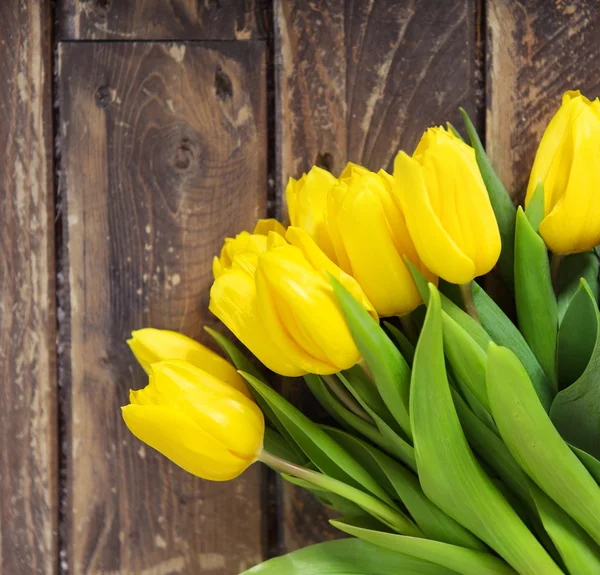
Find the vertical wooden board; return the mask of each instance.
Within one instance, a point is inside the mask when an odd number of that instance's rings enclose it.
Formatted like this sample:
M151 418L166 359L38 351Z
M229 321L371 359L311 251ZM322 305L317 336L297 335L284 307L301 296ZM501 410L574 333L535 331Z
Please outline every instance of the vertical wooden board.
M582 0L567 0L558 2L493 0L488 3L487 36L487 148L493 164L503 182L518 201L523 199L535 153L545 127L560 104L562 95L566 90L579 89L591 99L600 95L600 80L598 74L598 62L600 58L600 13L597 2Z
M425 128L449 120L458 126L462 125L458 108L463 105L475 118L477 91L477 21L481 10L474 0L433 2L426 0L411 2L352 0L306 2L302 0L279 0L274 3L275 35L277 138L277 162L278 216L286 220L287 211L282 193L289 177L298 177L316 163L338 175L347 161L361 162L372 169L390 168L397 150L401 148L411 153ZM286 484L283 499L284 545L288 550L300 547L319 539L338 535L326 523L327 513L321 511L311 495ZM303 509L310 510L313 515L303 514Z
M263 0L166 0L58 0L57 5L59 40L236 40L260 39L266 37L267 1Z
M52 143L50 43L50 2L35 0L8 0L0 4L0 138L3 157L0 167L0 370L2 377L0 400L0 438L2 445L0 452L0 572L9 574L28 573L53 575L58 567L57 541L58 496L55 335L56 331L54 265L54 198L52 182Z
M266 210L265 47L263 42L182 44L81 42L59 45L62 186L66 199L68 273L71 342L67 368L71 377L70 436L68 490L69 563L73 574L204 573L215 575L235 574L262 559L261 474L257 465L232 483L209 483L190 476L134 438L122 422L119 407L127 403L128 388L141 388L147 381L124 343L131 330L146 326L175 329L203 340L202 326L215 322L207 310L212 258L219 250L224 237L250 227Z
M279 188L283 189L290 176L297 177L316 163L338 174L347 161L359 162L374 170L391 167L395 155L400 148L412 153L423 131L429 126L449 121L460 126L459 105L464 107L474 116L477 82L476 46L478 9L474 0L433 2L425 0L410 3L388 0L369 2L363 0L309 3L298 0L281 0L275 3L275 29L276 71L279 89L277 104L279 143L277 172Z

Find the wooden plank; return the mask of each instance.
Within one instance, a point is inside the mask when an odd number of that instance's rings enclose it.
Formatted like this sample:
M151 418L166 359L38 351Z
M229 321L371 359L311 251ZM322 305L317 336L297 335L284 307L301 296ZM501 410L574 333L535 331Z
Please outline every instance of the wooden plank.
M259 39L266 38L267 0L171 0L167 2L163 0L58 0L57 9L60 40L98 40L102 39L123 40L237 40Z
M385 0L379 2L334 0L324 1L281 0L275 3L275 31L276 73L279 90L277 94L277 190L283 190L290 176L298 177L316 163L338 175L347 161L361 162L372 169L390 168L397 150L401 148L411 153L424 130L431 125L450 121L460 126L459 106L464 106L476 119L477 79L477 22L482 10L473 0L458 3L452 0L404 2ZM301 509L315 510L312 497L289 486L284 487L284 546L288 549L298 548L320 537L332 537L336 535L325 523L324 513L313 517L302 513ZM279 217L286 219L285 201L280 195L277 206Z
M597 3L584 0L568 0L559 2L496 0L488 6L487 37L488 70L487 89L487 148L493 164L504 183L519 202L523 198L536 150L545 127L559 106L563 92L570 89L579 89L590 98L600 96L600 83L597 64L600 58L600 14Z
M63 178L61 187L66 197L68 229L67 243L71 346L66 370L70 371L70 432L68 488L69 565L73 574L201 573L231 575L260 561L263 555L262 472L257 465L231 483L209 483L190 476L134 438L123 424L119 408L127 402L128 388L141 388L147 381L124 343L131 330L146 326L175 329L204 340L202 325L217 323L207 312L212 257L218 252L224 237L249 228L266 210L266 109L265 47L263 42L181 44L80 42L59 46L60 124Z
M52 172L52 123L50 37L50 1L31 0L19 1L8 0L0 4L0 136L3 160L0 164L0 372L2 376L0 399L0 438L2 445L0 452L0 573L30 573L50 575L56 573L58 562L57 542L58 496L56 386L56 322L54 268L54 200Z

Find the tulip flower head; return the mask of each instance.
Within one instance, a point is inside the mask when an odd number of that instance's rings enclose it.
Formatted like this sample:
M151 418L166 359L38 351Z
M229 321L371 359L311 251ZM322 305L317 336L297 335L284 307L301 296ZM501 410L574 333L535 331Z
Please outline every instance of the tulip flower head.
M297 180L290 178L285 192L289 215L291 225L305 230L329 258L335 261L335 253L326 221L327 201L328 194L332 187L337 183L337 179L330 173L316 166Z
M182 334L173 331L150 328L133 331L131 339L127 342L139 363L149 376L152 372L151 365L157 362L167 360L184 360L230 385L248 397L251 397L247 384L230 363L219 355L196 341Z
M238 476L250 465L257 460L262 449L265 424L263 414L253 401L232 386L185 361L175 360L153 363L148 386L140 390L130 392L130 404L122 408L123 417L127 426L134 435L167 457L185 470L199 477L216 481L225 481Z
M357 283L349 276L341 271L318 247L307 233L297 228L289 228L285 238L274 232L269 232L263 252L255 253L256 242L249 242L249 251L237 254L228 268L221 267L211 289L209 309L271 370L286 376L299 376L307 373L330 374L351 367L360 360L360 355L347 326L345 319L327 275L333 275L376 317L374 310Z
M406 256L432 282L437 283L437 278L426 269L418 255L408 231L401 207L392 191L392 177L383 170L374 173L361 166L349 163L343 171L338 182L329 192L327 218L338 264L345 272L354 277L376 309L379 315L386 316L408 313L417 307L422 301L405 260Z
M547 246L555 253L564 254L583 252L600 244L600 102L597 97L593 102L589 100L578 91L569 91L564 94L561 107L547 126L536 154L527 190L525 205L530 203L539 180L544 183L544 218L538 228Z
M450 132L441 127L427 129L412 157L401 151L396 157L394 165L394 190L402 206L408 229L420 258L427 268L440 277L452 283L465 284L477 276L484 275L494 267L500 255L501 243L498 225L472 148Z

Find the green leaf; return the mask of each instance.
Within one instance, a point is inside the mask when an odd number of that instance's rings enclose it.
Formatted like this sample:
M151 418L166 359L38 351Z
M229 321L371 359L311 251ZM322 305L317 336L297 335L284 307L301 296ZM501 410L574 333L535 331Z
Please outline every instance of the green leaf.
M567 309L559 329L557 357L559 382L561 389L568 387L581 377L589 363L597 343L599 326L597 318L597 309L595 301L586 288L584 280L579 280L578 289L573 296Z
M537 232L540 224L544 217L544 203L545 199L544 194L544 188L543 181L540 180L536 186L532 197L528 205L525 209L525 214L533 230Z
M517 575L515 571L499 558L488 553L433 540L404 536L380 531L369 528L370 523L359 518L344 518L330 521L335 527L349 534L383 548L402 553L420 559L427 560L465 575Z
M341 284L330 275L330 279L352 335L363 358L387 407L409 440L412 436L408 408L410 377L410 370L406 362L396 347L381 327Z
M450 122L446 122L447 130L449 131L456 137L462 141L464 141L464 139L460 133Z
M594 295L594 299L597 300L598 292L599 260L596 250L590 250L586 252L564 256L561 262L557 287L558 312L559 322L563 322L563 318L571 300L579 288L580 284L580 279L584 278L587 282Z
M463 433L454 405L446 373L443 349L440 293L430 283L430 298L426 318L417 347L413 367L411 386L411 416L418 473L423 490L430 500L492 548L521 574L561 574L560 570L515 512L480 466L470 449Z
M455 571L443 568L428 561L414 558L392 551L377 547L367 542L352 538L326 542L304 548L286 555L269 560L240 574L241 575L400 575L458 575Z
M487 378L490 407L502 439L519 465L543 491L547 494L588 532L596 542L600 542L600 489L583 465L563 440L537 398L526 372L516 356L510 350L491 344L488 353L488 365Z
M401 331L394 325L384 320L384 325L391 335L402 355L410 366L412 366L414 355L415 347Z
M347 484L366 491L374 495L389 505L393 506L393 502L385 492L362 466L320 428L295 407L264 383L249 374L241 372L243 376L254 389L258 392L273 411L302 450L315 466L325 474Z
M581 461L584 465L592 477L600 484L600 461L584 451L572 445L570 445L571 448Z
M264 449L273 454L283 459L299 465L306 465L307 459L301 454L299 455L296 449L292 448L287 440L280 434L276 431L268 427L265 428L264 443Z
M554 392L558 391L556 376L556 352L558 325L557 305L551 278L550 269L545 243L530 224L521 207L518 208L515 237L515 296L519 326L522 333L550 381Z
M251 361L227 338L217 331L205 325L204 329L217 343L221 347L237 370L247 373L264 383L264 377ZM286 441L290 449L295 453L294 460L298 461L304 459L303 453L278 417L263 398L250 386L253 397L263 413L267 421L273 425Z
M368 470L378 482L392 497L401 501L422 531L427 537L468 548L484 550L487 548L480 541L431 502L423 492L416 475L391 458L365 442L343 431L334 428L324 427L327 432Z
M477 162L497 220L502 244L502 249L499 261L499 266L503 276L509 286L513 286L513 266L515 218L516 208L510 196L492 167L475 128L465 110L461 108L461 111L469 137L471 145L474 149Z
M600 312L586 281L581 279L583 290L581 297L587 299L587 308L596 321L596 329L594 337L594 347L590 360L581 376L571 385L558 393L552 405L550 413L552 421L565 440L588 453L596 458L600 458L600 387L598 380L600 369ZM571 305L576 305L579 300L579 296L575 296Z
M453 372L461 382L465 384L478 401L485 409L489 410L486 386L486 370L487 358L486 353L470 335L454 320L446 313L442 311L443 340L446 357L452 368Z
M405 464L412 469L416 471L416 464L413 447L409 444L401 437L363 401L354 388L351 381L347 380L343 373L337 373L338 377L372 418L381 435L381 440L374 442L385 451Z
M553 387L537 359L520 332L511 321L482 288L477 283L473 281L473 295L482 325L495 343L508 348L515 353L526 370L534 386L536 392L545 409L549 410L554 394Z

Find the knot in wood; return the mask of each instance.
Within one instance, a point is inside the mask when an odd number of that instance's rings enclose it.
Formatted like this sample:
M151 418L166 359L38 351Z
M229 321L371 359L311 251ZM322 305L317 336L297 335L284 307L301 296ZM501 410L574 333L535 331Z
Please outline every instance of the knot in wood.
M106 108L112 103L113 99L113 92L109 85L102 85L96 90L95 97L96 104L98 108Z
M222 70L221 66L218 66L215 73L215 89L217 98L222 101L232 98L233 94L233 87L232 82L229 76Z
M190 140L184 137L180 142L176 149L174 156L173 163L176 168L180 170L185 170L189 168L192 162L194 155L191 144Z

